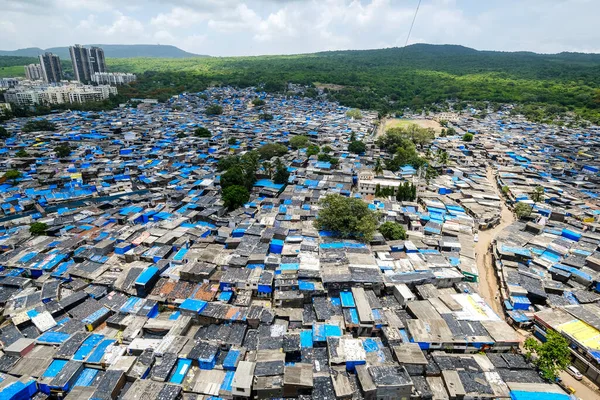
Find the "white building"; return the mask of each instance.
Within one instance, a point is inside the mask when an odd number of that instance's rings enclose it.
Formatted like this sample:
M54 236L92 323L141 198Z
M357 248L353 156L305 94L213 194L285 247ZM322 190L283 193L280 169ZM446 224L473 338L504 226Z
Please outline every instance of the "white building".
M11 88L16 86L19 84L19 80L16 78L0 78L0 87L5 88Z
M24 67L25 71L26 79L31 80L42 80L43 78L43 73L42 68L40 64L29 64Z
M4 95L7 102L23 106L42 104L50 105L55 104L93 102L108 99L111 94L117 95L117 88L108 85L92 86L77 84L68 84L57 86L44 85L24 85L15 87L6 91Z
M374 195L379 184L380 189L393 188L395 192L399 186L403 184L403 181L399 179L396 175L389 171L384 171L384 177L376 177L373 170L369 169L362 169L358 175L358 190L361 195L364 196Z
M127 73L115 73L101 72L97 72L92 75L91 80L96 83L101 84L116 85L120 85L127 84L136 80L137 78L135 74Z

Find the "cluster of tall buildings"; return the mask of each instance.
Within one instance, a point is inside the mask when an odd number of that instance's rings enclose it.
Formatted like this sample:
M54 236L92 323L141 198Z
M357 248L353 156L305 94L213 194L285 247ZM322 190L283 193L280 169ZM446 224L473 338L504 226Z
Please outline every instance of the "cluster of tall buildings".
M107 73L107 68L103 49L98 47L87 48L80 45L76 45L69 48L70 55L73 66L74 75L76 80L82 83L91 83L95 73ZM60 58L54 54L47 52L39 57L40 64L32 64L25 66L25 73L28 80L43 80L48 83L55 83L60 82L63 78L63 73Z
M92 81L92 76L96 73L102 73L107 72L104 53L102 49L98 47L87 48L80 45L76 45L69 48L70 55L76 80L83 83L88 83Z
M52 83L60 82L63 78L63 74L61 62L58 56L48 52L44 54L39 56L40 63L39 66L39 70L41 77L45 82ZM38 68L31 68L34 70Z

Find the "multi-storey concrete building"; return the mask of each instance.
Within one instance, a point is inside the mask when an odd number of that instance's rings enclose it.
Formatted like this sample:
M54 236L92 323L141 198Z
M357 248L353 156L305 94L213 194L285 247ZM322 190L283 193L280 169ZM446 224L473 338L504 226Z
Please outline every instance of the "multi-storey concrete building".
M89 50L90 56L90 66L91 64L90 70L92 75L95 73L103 73L107 71L104 53L103 49L98 47L91 47L90 52Z
M40 104L46 104L81 103L106 100L112 94L117 94L117 88L106 85L92 86L77 84L70 84L68 85L56 86L40 85L20 86L7 90L4 95L7 102L22 106L26 106Z
M101 73L106 72L106 66L104 52L100 47L93 47L89 49L80 45L76 45L69 48L71 58L73 65L74 72L76 80L84 83L88 83L92 81L92 77L94 73Z
M60 59L58 56L48 52L44 54L39 56L41 69L42 73L42 77L45 82L51 83L60 82L63 78L63 74Z
M115 73L101 72L97 72L92 75L92 82L100 84L120 85L127 84L136 80L136 75L129 73Z
M29 64L24 67L25 71L26 79L31 80L39 80L43 79L43 73L42 68L40 64Z

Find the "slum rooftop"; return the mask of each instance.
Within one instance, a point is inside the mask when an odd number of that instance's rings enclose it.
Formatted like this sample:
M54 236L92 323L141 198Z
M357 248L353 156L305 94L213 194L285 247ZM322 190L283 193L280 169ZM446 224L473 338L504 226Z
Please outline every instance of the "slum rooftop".
M353 191L355 172L373 165L375 114L366 112L359 121L346 117L347 108L322 100L267 95L248 89L215 88L202 93L180 95L163 104L149 104L100 113L68 112L47 117L58 126L58 131L22 133L23 120L8 121L7 128L16 133L0 151L3 168L24 171L21 178L0 185L3 212L0 263L0 304L4 321L0 328L0 398L134 399L273 398L325 399L342 398L530 398L564 399L558 387L544 382L523 357L512 353L523 340L478 294L473 238L476 229L497 219L500 208L482 169L449 181L429 182L419 203L366 199L371 209L380 211L386 220L399 222L408 228L408 240L387 241L378 233L370 244L342 239L313 227L321 197L330 193L362 197ZM301 134L330 147L341 163L337 169L300 149L282 156L291 174L287 185L275 184L264 172L255 185L248 205L228 213L220 200L218 159L276 142L287 145L291 137ZM262 121L250 103L257 95L265 98L273 121ZM346 151L351 132L368 144L367 154L359 156ZM408 168L385 174L386 179L415 180L417 171ZM54 147L63 141L73 148L67 161L55 158ZM49 226L45 236L32 236L28 226L36 220ZM205 106L218 101L224 108L223 115L206 117ZM191 132L201 125L212 131L212 138L195 138ZM33 157L14 157L23 148Z
M531 207L531 214L518 221L506 221L493 244L493 260L500 287L500 299L510 322L519 327L532 329L535 336L544 341L548 329L559 332L569 341L575 367L597 384L600 367L600 281L599 277L600 267L600 161L598 157L600 146L600 131L599 127L573 128L534 124L499 112L483 120L465 117L455 122L456 127L475 136L473 144L469 146L451 139L440 139L437 144L448 151L455 164L453 177L447 176L439 177L436 181L442 192L452 192L456 181L471 180L476 172L477 160L489 160L494 166L494 184L503 189L505 201L513 206L522 203ZM544 190L536 194L536 187Z

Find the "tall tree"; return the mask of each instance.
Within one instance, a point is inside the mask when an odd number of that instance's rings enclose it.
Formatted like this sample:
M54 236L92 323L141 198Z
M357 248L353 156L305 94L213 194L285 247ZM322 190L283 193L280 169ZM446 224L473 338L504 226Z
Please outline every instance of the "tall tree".
M377 226L378 219L377 214L369 209L367 204L359 199L346 197L336 194L332 194L325 197L320 203L321 208L317 218L314 223L316 228L320 230L327 230L332 231L339 236L345 238L354 238L368 242L372 239Z
M541 186L537 186L532 193L531 198L534 203L538 203L543 201L544 199L544 188Z
M382 163L380 158L379 157L376 161L375 168L374 166L374 171L377 176L379 176L383 175L383 171L384 171Z
M548 330L546 334L546 342L540 343L535 339L531 337L525 340L524 346L527 352L527 356L531 359L534 352L537 356L534 360L534 364L539 368L545 378L550 380L555 381L558 376L559 372L565 370L571 361L571 355L568 341L560 334L552 330Z

